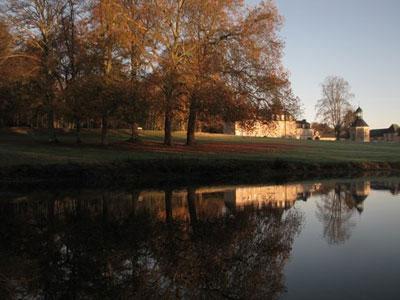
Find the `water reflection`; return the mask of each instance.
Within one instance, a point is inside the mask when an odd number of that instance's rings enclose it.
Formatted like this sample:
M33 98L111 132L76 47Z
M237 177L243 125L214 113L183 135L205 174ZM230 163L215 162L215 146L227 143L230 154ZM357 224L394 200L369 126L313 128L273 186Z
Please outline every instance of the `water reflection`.
M394 195L399 193L400 184L395 181L388 180L386 181L364 181L342 182L336 182L333 184L325 184L320 191L322 195L318 201L316 214L318 218L323 225L323 235L327 242L332 245L344 243L351 238L351 233L356 224L354 218L357 214L361 214L364 210L364 202L368 197L372 189L377 190L388 190Z
M317 204L317 217L323 224L324 229L322 233L329 244L342 244L350 238L352 228L357 224L352 220L355 210L362 214L363 208L363 203L370 193L370 182L358 182L356 183L337 183L331 188L324 192Z
M257 298L277 299L285 290L284 267L290 257L294 239L301 229L305 217L294 206L297 201L307 201L310 196L319 196L317 214L323 226L324 236L329 243L343 243L350 238L352 229L355 225L352 216L363 211L363 204L372 188L399 191L399 183L359 181L354 183L294 184L282 185L191 188L180 190L169 189L162 191L98 191L40 192L22 195L13 193L1 193L0 212L0 298L48 298L52 299L99 298Z
M196 190L191 188L182 191L102 192L81 191L74 193L38 193L24 196L5 195L1 207L1 254L2 298L12 297L51 298L172 298L240 298L252 296L277 298L284 289L283 268L290 254L292 243L303 219L297 211L286 211L286 197L272 200L274 188L265 196L261 188L250 189L251 193L246 193L246 188L209 188ZM244 195L253 195L246 200ZM258 198L261 194L267 198Z

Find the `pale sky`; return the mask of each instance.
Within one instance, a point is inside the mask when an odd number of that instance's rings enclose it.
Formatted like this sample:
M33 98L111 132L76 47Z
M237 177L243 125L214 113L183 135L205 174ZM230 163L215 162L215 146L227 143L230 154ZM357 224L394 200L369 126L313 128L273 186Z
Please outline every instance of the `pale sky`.
M315 120L315 105L321 94L321 83L327 75L336 75L344 77L350 84L355 95L353 102L354 107L360 105L364 111L364 119L373 128L387 128L393 123L400 123L400 0L275 0L281 15L286 19L281 35L286 44L285 48L284 65L289 70L293 89L296 95L300 97L304 106L304 117L311 121ZM257 3L259 0L245 0L249 3Z

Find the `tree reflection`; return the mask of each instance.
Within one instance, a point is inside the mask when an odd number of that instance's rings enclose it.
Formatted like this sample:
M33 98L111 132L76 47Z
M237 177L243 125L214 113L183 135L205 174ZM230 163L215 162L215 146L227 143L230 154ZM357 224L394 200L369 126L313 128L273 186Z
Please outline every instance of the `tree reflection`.
M355 211L362 213L363 211L363 203L368 196L370 189L370 182L357 182L352 184L339 183L334 185L334 187L327 187L317 204L317 210L316 215L323 225L323 235L329 244L344 244L351 236L351 232L356 224L352 219Z
M144 290L150 293L152 289L157 290L162 298L186 297L191 298L276 298L284 291L283 268L289 256L294 236L298 231L302 220L297 211L285 212L281 209L273 209L266 207L258 210L250 206L232 216L228 215L210 222L196 218L196 210L193 191L188 190L188 208L190 212L190 220L194 230L192 234L179 223L174 223L181 229L173 231L173 237L166 235L160 236L151 243L152 255L151 259L155 264L158 277ZM142 294L144 298L150 294Z
M34 298L65 299L88 298L104 299L113 298L262 298L275 299L285 290L283 268L290 254L294 237L300 230L302 217L297 211L280 208L247 206L240 209L227 208L229 213L213 218L200 218L198 212L202 205L195 189L188 189L184 203L173 198L171 189L162 194L162 201L156 203L163 206L163 217L159 218L145 210L138 209L138 190L130 193L80 191L74 194L62 195L47 193L31 195L27 201L9 203L0 207L0 298ZM178 209L186 208L188 218L174 218L173 201L181 203ZM218 201L225 202L223 193Z

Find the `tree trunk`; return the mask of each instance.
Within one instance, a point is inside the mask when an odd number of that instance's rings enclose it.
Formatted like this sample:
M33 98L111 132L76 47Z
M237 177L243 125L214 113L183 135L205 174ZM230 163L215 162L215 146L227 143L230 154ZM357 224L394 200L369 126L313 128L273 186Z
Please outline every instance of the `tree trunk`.
M193 230L197 222L197 214L195 202L196 198L196 194L195 191L197 191L193 188L188 188L187 192L187 196L188 206L190 218L190 222L193 228Z
M167 111L165 113L164 134L164 144L170 146L172 145L172 111L169 109L167 109Z
M196 104L194 100L192 100L190 107L189 114L187 132L187 139L186 144L190 146L195 144L195 135L197 119L197 109Z
M76 143L79 144L82 142L81 139L81 122L79 118L76 118Z
M172 218L173 214L172 213L172 190L170 189L166 189L164 193L165 193L165 203L166 217L166 221L169 225L171 223L173 219Z
M52 108L49 108L48 111L48 131L49 141L50 143L54 143L58 142L58 140L55 133L54 124L54 112Z
M340 140L341 128L339 127L335 127L335 133L337 142L338 141Z
M139 140L138 125L136 122L133 122L131 126L131 135L130 142L137 142Z
M101 137L101 141L102 145L106 145L108 144L107 137L108 121L107 117L105 116L102 117L102 122Z
M140 191L136 190L132 192L132 209L131 213L134 215L136 215L137 207L139 199L140 193Z

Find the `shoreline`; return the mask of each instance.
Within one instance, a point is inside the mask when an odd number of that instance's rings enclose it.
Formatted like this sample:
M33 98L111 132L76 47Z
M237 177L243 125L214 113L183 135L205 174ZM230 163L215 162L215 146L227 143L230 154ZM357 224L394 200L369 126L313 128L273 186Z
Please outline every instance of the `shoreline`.
M257 183L269 181L285 182L297 180L343 177L358 177L374 175L400 174L400 162L300 162L277 159L269 160L201 159L158 159L121 161L102 164L67 163L57 164L35 165L19 165L4 167L0 170L0 188L23 188L58 187L83 188L88 187L99 188L128 187L126 186L142 187L209 184Z

